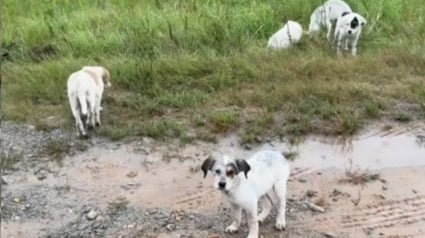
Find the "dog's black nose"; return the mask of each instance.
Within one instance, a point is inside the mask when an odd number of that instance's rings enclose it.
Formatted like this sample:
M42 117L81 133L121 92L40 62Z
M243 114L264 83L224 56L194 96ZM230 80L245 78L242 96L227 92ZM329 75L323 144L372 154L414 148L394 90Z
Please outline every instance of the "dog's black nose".
M226 183L224 182L219 182L218 184L220 189L226 188L225 187Z
M352 31L350 30L347 32L350 34L352 34Z

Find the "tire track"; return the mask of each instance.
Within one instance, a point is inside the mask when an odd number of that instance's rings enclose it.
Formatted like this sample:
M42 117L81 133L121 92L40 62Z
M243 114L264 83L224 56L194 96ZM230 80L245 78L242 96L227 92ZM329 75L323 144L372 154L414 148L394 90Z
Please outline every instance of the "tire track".
M425 196L420 195L414 197L398 200L394 200L367 205L359 209L353 208L351 211L347 210L343 212L350 215L331 216L333 214L321 214L309 221L308 218L297 224L292 224L296 226L313 227L319 230L325 227L328 229L332 228L338 231L343 231L347 232L355 230L368 230L370 231L386 229L398 227L404 227L421 222L425 222ZM413 233L400 236L397 234L385 234L389 237L425 237L423 233ZM423 236L418 236L420 234Z

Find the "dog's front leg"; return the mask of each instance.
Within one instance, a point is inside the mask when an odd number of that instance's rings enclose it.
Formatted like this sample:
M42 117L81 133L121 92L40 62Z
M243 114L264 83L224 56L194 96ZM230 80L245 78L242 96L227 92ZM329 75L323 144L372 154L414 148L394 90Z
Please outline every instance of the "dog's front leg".
M337 55L340 56L341 54L341 46L342 40L340 36L339 35L337 42L336 49L337 47Z
M332 41L331 37L332 25L331 21L327 20L327 38L329 42L333 42Z
M351 52L353 56L356 56L357 52L357 44L359 37L360 34L357 34L355 38L352 40L351 45Z
M259 226L257 214L258 212L257 207L257 203L254 204L249 208L251 209L246 211L246 212L248 220L249 232L248 237L246 238L258 238L259 236Z
M240 206L233 204L232 203L231 207L233 214L233 223L225 229L225 232L230 233L234 233L238 231L240 226L241 220L241 212L242 208Z

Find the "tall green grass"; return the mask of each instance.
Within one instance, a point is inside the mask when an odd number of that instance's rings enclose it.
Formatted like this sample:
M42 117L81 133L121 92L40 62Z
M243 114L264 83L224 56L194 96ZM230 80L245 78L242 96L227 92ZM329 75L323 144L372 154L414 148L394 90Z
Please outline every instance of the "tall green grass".
M288 19L299 21L307 29L311 11L324 1L314 0L227 1L219 0L103 0L86 1L82 0L3 0L2 21L2 48L3 109L5 119L43 123L45 117L54 116L67 119L62 126L74 126L66 97L66 81L69 74L84 65L97 64L106 66L112 73L112 88L105 91L102 134L116 138L134 135L188 137L210 138L209 134L236 131L246 143L262 136L312 133L339 134L352 134L368 120L391 114L395 103L405 103L417 105L418 110L409 112L415 117L424 117L425 34L424 5L422 0L401 0L347 1L353 9L366 17L369 22L360 40L360 52L358 57L337 58L333 50L323 37L315 39L304 37L299 45L287 51L271 52L265 49L267 39Z

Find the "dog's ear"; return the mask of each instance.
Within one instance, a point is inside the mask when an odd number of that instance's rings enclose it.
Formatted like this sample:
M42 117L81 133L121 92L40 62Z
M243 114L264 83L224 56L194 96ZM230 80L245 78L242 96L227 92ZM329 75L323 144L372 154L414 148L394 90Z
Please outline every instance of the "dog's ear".
M244 160L238 159L237 161L236 159L236 164L238 167L239 171L243 171L246 178L247 178L247 173L249 172L251 168L249 164Z
M208 170L210 170L213 166L215 162L215 158L214 160L211 156L207 158L203 163L201 167L202 170L204 174L204 178L206 177Z

